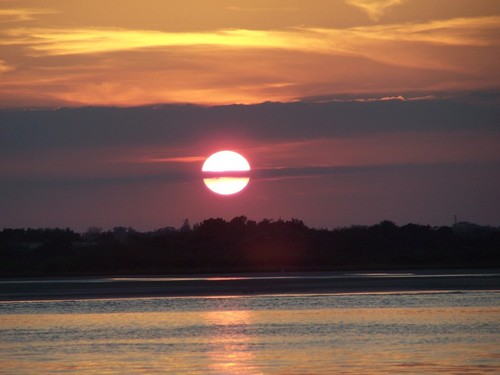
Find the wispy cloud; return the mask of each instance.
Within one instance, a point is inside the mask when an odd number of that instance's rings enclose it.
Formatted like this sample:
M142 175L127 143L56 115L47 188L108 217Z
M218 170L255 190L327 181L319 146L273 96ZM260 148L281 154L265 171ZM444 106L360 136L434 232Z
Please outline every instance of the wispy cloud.
M50 14L58 13L58 11L49 9L41 9L19 8L14 8L12 9L0 9L0 23L19 22L25 22L35 20L36 16Z
M281 30L254 30L236 29L194 33L178 32L178 33L150 30L136 30L113 28L87 28L73 29L33 28L14 28L3 31L5 37L0 43L4 45L25 45L38 55L88 54L152 48L198 46L214 46L226 48L278 48L301 51L313 51L319 53L360 53L356 47L360 44L376 40L390 42L415 42L447 45L468 46L478 46L499 45L500 23L500 16L462 18L434 21L412 24L375 25L342 29L296 28Z
M250 6L246 5L248 6L229 6L225 8L229 10L236 12L274 12L278 11L279 12L294 12L299 10L299 8L297 7L288 7L284 6L274 7L258 7Z
M189 163L200 162L206 159L206 157L200 156L181 156L177 157L153 157L141 159L140 162L153 163Z
M252 171L251 177L260 180L274 180L293 179L317 177L342 174L361 173L399 172L403 170L423 170L431 168L453 167L464 166L477 166L481 163L473 162L448 163L438 162L430 163L403 163L381 164L352 165L330 166L322 166L290 167L278 168L263 168ZM500 165L500 162L490 162L489 165Z
M407 0L346 0L346 3L361 9L362 10L367 13L370 18L375 21L378 21L388 8L403 4Z
M7 64L4 60L0 59L0 73L4 73L12 70L15 68L12 66Z
M486 17L459 18L431 21L422 23L406 24L377 25L352 28L348 30L355 35L357 34L365 38L392 41L400 41L428 43L446 45L469 46L477 46L500 45L500 16L488 16Z
M498 69L495 58L500 47L500 16L444 19L436 21L337 28L297 27L265 30L229 29L201 32L177 32L120 28L88 27L73 28L21 27L4 28L0 33L0 44L7 52L0 65L0 72L9 72L9 78L0 83L0 97L4 103L32 101L38 94L39 102L84 104L139 105L162 102L223 103L253 103L265 101L287 101L336 93L345 94L379 93L378 97L395 97L411 92L432 92L442 90L486 89L498 86ZM474 53L463 52L472 47Z
M100 53L147 48L152 48L188 46L214 46L240 48L272 48L289 46L290 38L301 33L300 31L280 32L249 30L223 30L214 32L198 33L172 33L159 31L100 28L74 29L18 28L5 31L6 35L12 39L0 43L5 45L20 44L28 45L37 55L58 55Z

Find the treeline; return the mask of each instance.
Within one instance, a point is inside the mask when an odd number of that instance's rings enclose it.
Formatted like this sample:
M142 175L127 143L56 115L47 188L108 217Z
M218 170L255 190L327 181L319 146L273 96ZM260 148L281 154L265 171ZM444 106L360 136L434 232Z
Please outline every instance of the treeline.
M425 225L410 224L399 226L387 220L372 226L355 226L330 230L309 228L300 220L263 220L257 223L242 216L228 221L221 219L208 219L191 228L187 222L179 229L170 228L149 232L138 232L130 228L118 227L106 232L94 227L83 234L76 233L69 229L5 229L0 232L0 277L103 275L140 275L194 273L312 271L367 269L479 267L500 267L500 228L484 227L467 223L460 223L450 227L433 227Z

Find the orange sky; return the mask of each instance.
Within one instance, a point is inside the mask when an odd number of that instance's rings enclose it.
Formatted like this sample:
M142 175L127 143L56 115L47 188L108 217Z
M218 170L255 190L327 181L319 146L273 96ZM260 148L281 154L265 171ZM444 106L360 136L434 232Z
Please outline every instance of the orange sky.
M0 0L0 213L0 227L68 226L80 229L96 225L106 228L121 225L144 229L181 224L186 217L195 223L210 217L299 218L316 228L375 223L387 218L402 223L449 224L456 213L461 220L500 225L500 63L500 0L9 0ZM250 184L240 196L226 199L211 195L202 182L201 165L211 153L225 149L241 152L253 166Z
M447 95L451 92L499 90L500 1L494 0L260 0L248 1L224 0L205 1L201 0L124 0L118 1L68 0L0 0L0 107L15 107L106 105L130 106L163 102L185 102L205 104L256 103L267 101L289 101L307 98L358 97Z

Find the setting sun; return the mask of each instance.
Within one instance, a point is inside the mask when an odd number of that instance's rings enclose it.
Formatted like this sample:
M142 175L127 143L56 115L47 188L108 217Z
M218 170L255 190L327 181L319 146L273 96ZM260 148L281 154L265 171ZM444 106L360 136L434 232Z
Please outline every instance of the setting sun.
M249 182L248 172L250 171L250 166L247 160L241 155L232 151L220 151L210 156L203 165L202 170L204 174L204 184L212 191L221 195L231 195L241 191L246 187Z

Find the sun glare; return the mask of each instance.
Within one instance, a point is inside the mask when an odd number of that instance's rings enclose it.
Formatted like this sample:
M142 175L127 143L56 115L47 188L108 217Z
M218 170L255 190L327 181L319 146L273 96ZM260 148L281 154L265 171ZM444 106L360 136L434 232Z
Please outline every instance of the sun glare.
M241 155L235 152L231 151L220 151L210 156L205 162L202 167L202 171L207 172L214 172L237 171L250 171L250 166L247 160Z
M203 165L202 170L204 173L204 184L212 191L221 195L231 195L239 192L245 188L249 182L248 172L250 171L250 166L247 160L241 155L232 151L220 151L210 156Z

